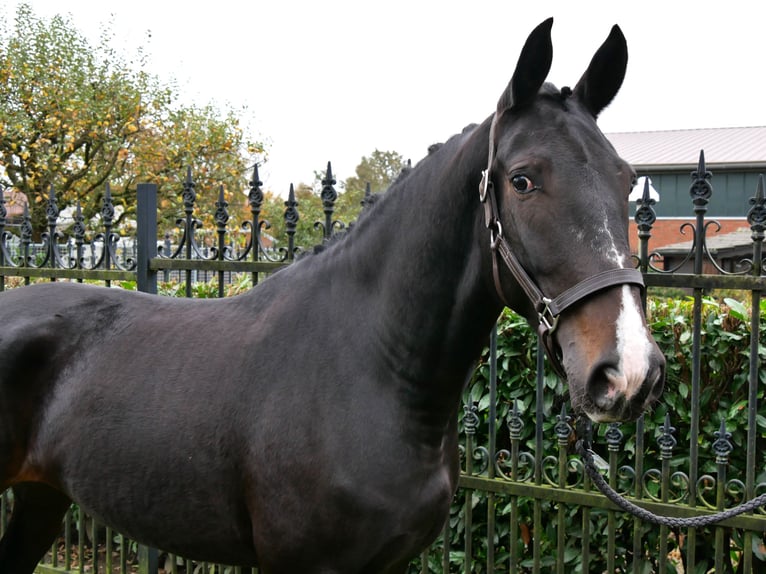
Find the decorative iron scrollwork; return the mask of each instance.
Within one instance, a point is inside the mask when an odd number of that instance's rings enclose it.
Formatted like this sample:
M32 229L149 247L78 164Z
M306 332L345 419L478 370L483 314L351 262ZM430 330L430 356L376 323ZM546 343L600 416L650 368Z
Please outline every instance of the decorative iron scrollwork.
M671 459L673 450L677 444L677 441L673 434L676 430L670 423L670 418L669 414L666 414L664 422L660 428L661 434L657 439L657 443L660 449L662 459Z
M478 403L473 402L463 406L464 413L463 420L464 431L466 435L474 435L479 424L478 409Z

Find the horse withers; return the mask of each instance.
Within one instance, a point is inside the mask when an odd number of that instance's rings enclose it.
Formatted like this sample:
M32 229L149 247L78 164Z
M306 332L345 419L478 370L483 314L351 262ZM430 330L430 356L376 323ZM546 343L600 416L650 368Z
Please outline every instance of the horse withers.
M72 500L104 523L141 542L190 558L236 565L259 565L264 573L398 573L435 538L445 522L458 479L457 421L462 392L503 305L514 307L536 325L556 367L567 379L573 406L599 422L636 418L661 393L664 361L648 330L641 308L642 277L632 268L627 236L628 198L634 175L596 126L596 117L618 92L626 69L627 51L623 35L615 26L573 90L545 84L552 56L550 19L532 31L494 114L436 148L383 195L344 238L280 271L244 295L222 300L182 300L83 285L51 283L12 290L0 295L0 489L13 488L14 512L0 546L0 573L29 574L59 532L62 516Z

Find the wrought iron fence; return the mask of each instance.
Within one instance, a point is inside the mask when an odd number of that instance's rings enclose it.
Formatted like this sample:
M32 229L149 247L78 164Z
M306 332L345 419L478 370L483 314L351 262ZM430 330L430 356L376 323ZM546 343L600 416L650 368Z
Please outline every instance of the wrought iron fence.
M476 403L468 394L462 419L462 470L456 499L442 536L410 566L410 572L619 572L678 571L682 561L686 572L723 571L735 565L738 571L752 572L765 556L766 513L760 511L730 519L712 528L672 531L666 527L654 527L621 512L593 487L572 447L573 439L589 431L572 420L565 403L553 407L548 389L560 385L546 370L543 352L536 353L534 399L526 403L507 400L501 413L498 386L497 333L493 333L487 353L486 400ZM762 250L766 222L763 177L751 200L747 217L752 233L752 254L735 274L719 268L716 275L703 275L703 262L714 261L705 241L716 221L706 218L707 204L713 191L702 153L690 189L695 222L684 225L694 241L686 260L695 262L693 274L661 269L649 248L655 217L647 186L635 214L639 238L638 264L650 289L673 287L692 290L691 363L688 385L689 421L675 420L670 412L658 425L644 417L629 425L598 425L593 430L608 483L637 504L653 511L674 516L694 516L729 507L766 491L763 440L766 436L766 419L759 418L758 405L763 399L763 335L760 322L762 290L766 289ZM134 253L120 255L118 247L128 245L111 228L108 190L102 214L104 230L87 241L77 215L69 239L57 227L58 208L50 192L48 230L37 247L23 222L19 236L8 229L0 193L0 290L11 277L100 281L135 280L140 290L156 293L158 277L177 272L183 280L187 297L192 295L194 281L205 274L216 279L219 297L224 295L225 274L248 274L256 284L260 276L290 263L296 252L294 237L298 217L294 195L287 198L285 214L286 244L280 249L267 249L262 233L265 224L260 215L263 197L256 167L248 194L251 219L242 225L249 237L240 250L226 243L230 222L222 192L215 207L215 244L202 248L196 237L201 223L194 217L196 193L190 170L183 187L184 215L178 221L180 240L174 245L157 238L155 189L139 185L138 230ZM705 293L718 289L736 289L748 293L750 309L747 399L709 435L701 427L700 397L704 387L702 347ZM38 568L38 573L79 572L197 572L242 574L242 569L209 564L196 564L140 546L96 524L73 507L65 521L62 536ZM314 226L326 239L338 225L334 220L335 184L329 164L322 191L325 219ZM0 531L4 531L12 498L8 491L1 496ZM745 447L745 464L733 468L730 460L733 450ZM746 445L732 444L730 430L745 427ZM706 563L709 552L699 553L702 542L713 549L714 565ZM682 444L676 428L683 422L689 444Z

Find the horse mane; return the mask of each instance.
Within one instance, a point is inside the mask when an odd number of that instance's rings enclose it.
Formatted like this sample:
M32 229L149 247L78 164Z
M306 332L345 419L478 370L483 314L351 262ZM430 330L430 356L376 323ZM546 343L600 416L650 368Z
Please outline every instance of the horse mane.
M567 109L567 101L573 94L572 88L564 86L560 89L551 83L545 82L540 89L539 96L547 100L560 103L564 109Z

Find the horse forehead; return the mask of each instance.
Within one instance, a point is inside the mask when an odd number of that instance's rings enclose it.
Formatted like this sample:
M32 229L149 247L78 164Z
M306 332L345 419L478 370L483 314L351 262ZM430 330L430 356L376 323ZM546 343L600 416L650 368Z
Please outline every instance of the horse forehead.
M575 102L564 105L544 101L501 123L495 135L498 157L508 162L519 156L538 156L550 165L562 169L568 166L580 172L585 168L598 172L610 172L616 174L630 168L625 161L620 158L614 148L603 134L592 117L581 109Z

